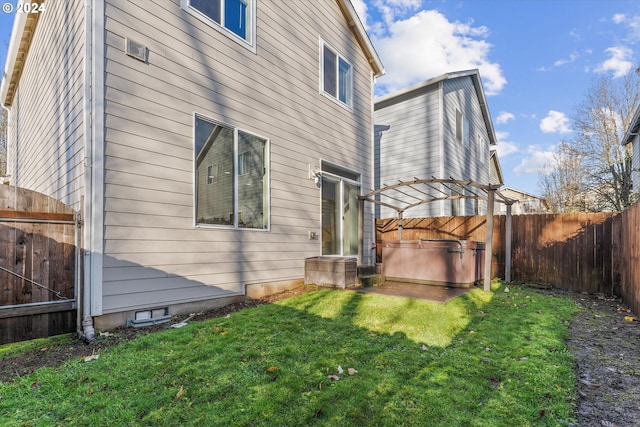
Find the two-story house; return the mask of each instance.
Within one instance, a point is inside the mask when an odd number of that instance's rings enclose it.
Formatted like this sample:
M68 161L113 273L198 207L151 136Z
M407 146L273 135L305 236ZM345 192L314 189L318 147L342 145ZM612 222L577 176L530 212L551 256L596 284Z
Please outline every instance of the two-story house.
M357 255L358 197L362 188L373 188L373 83L384 69L350 1L174 0L127 1L89 0L44 2L38 13L16 15L0 96L1 104L9 110L9 172L11 184L50 195L80 211L83 217L83 319L89 326L110 327L157 313L174 314L225 304L248 294L283 289L304 277L304 258L322 255ZM374 241L373 209L367 205L364 220L366 245Z
M432 178L470 181L485 185L502 183L490 182L499 175L499 165L496 158L490 157L490 147L497 142L478 69L447 73L375 99L375 175L376 189L399 182ZM417 206L405 212L404 217L417 217L463 215L474 215L486 212L486 201L480 201L471 194L469 188L451 186L433 189L434 194L426 196L443 200ZM376 218L396 217L396 211L381 205L377 210ZM403 194L396 194L397 199L403 199ZM446 196L455 196L452 200Z

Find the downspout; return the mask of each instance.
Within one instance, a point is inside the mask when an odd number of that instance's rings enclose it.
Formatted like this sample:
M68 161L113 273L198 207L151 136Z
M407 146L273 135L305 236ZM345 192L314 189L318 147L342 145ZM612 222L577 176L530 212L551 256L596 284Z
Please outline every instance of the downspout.
M93 341L96 335L91 314L91 283L92 259L91 254L92 230L91 217L92 219L93 182L92 177L93 173L92 166L93 152L92 147L93 139L92 124L93 116L92 79L93 21L92 0L85 0L84 9L85 31L85 49L83 69L84 85L84 114L85 136L84 181L85 192L82 221L85 245L81 248L84 263L81 295L83 300L79 302L82 308L82 330L78 333L84 341Z

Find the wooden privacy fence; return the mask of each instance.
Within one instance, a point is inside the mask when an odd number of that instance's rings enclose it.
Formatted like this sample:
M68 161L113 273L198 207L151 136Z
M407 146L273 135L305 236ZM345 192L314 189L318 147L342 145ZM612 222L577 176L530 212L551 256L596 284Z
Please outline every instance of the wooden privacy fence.
M71 332L76 330L76 241L77 231L76 216L71 208L45 195L13 186L0 185L0 344Z
M517 215L512 217L512 280L549 283L558 288L577 291L620 294L621 247L619 243L622 237L621 215L609 213L578 213L572 214L537 215ZM486 241L486 216L481 216L467 217L446 217L403 219L403 240L413 240L423 238ZM495 216L491 276L504 278L505 266L505 240L506 216ZM381 249L385 241L397 239L397 219L376 220L377 259L381 261Z
M635 314L640 314L640 212L640 201L636 203L624 211L621 215L621 260L621 272L620 276L621 288L621 295L625 303L632 309Z

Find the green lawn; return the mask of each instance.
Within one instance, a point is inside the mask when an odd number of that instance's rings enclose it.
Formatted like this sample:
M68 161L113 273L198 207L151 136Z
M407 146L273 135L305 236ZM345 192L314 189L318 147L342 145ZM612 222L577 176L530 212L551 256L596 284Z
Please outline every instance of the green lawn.
M315 425L338 426L555 426L575 422L576 382L573 358L565 344L570 320L577 309L572 299L542 295L525 288L512 287L504 293L504 285L495 284L491 294L477 289L446 304L346 291L322 290L179 328L151 334L103 352L97 360L87 363L76 360L56 369L44 369L10 383L0 383L0 424L12 426L92 425L225 426L296 426ZM358 371L349 376L349 367Z

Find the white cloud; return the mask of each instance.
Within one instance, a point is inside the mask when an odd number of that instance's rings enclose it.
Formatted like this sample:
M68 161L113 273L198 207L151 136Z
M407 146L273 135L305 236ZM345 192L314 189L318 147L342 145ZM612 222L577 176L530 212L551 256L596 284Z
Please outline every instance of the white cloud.
M498 142L494 149L496 150L499 158L501 159L506 157L509 155L519 151L517 146L515 143L506 141L510 133L504 132L496 132L496 137Z
M542 66L538 68L537 67L537 71L550 71L551 69L575 62L580 56L580 54L579 53L574 51L570 54L568 58L562 58L555 61L550 67L546 67Z
M628 39L632 42L636 42L640 41L640 15L636 15L631 18L626 20L629 31Z
M569 127L569 120L564 113L552 110L550 110L547 116L541 120L540 124L540 128L543 133L559 133L563 134L570 133L571 129Z
M505 111L501 111L497 117L496 119L496 123L499 124L504 124L511 120L514 120L515 118L514 114Z
M633 52L630 48L623 46L617 46L615 47L610 47L604 51L611 56L611 57L598 66L594 71L598 73L605 73L611 71L614 73L614 78L622 77L627 74L633 67L633 63L632 58Z
M369 30L367 26L368 24L368 9L367 5L364 0L351 0L351 2L360 20L365 27L365 29Z
M619 24L625 21L626 20L626 16L625 15L621 13L618 13L613 15L612 19L614 23Z
M548 150L541 150L536 147L529 147L529 156L521 160L521 163L514 168L513 172L518 175L527 174L546 174L550 172L554 159L554 151Z
M489 59L491 44L486 41L489 31L484 26L474 27L471 23L453 22L436 10L423 10L406 18L393 21L387 20L396 16L395 11L414 7L417 2L405 1L392 2L379 0L376 5L385 15L387 26L371 32L373 42L388 73L377 81L379 95L403 88L410 85L449 72L479 68L487 96L499 93L507 83L499 64ZM397 6L401 9L385 10L391 5Z

